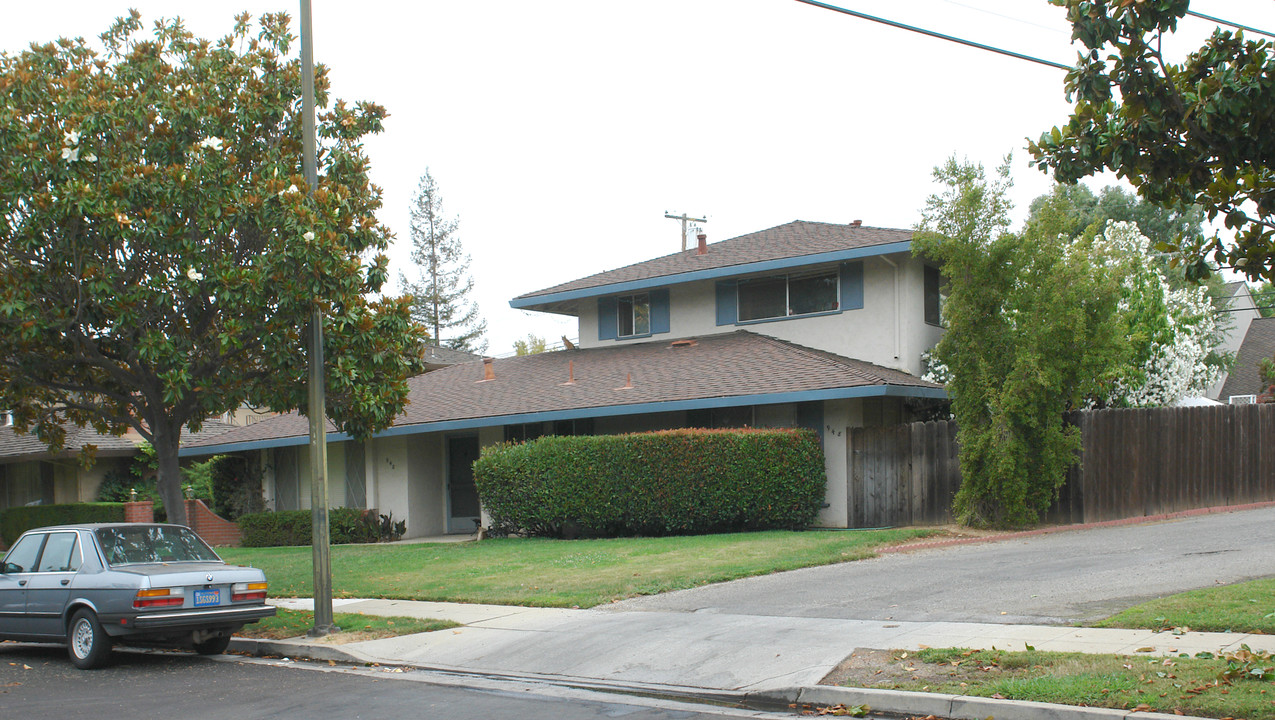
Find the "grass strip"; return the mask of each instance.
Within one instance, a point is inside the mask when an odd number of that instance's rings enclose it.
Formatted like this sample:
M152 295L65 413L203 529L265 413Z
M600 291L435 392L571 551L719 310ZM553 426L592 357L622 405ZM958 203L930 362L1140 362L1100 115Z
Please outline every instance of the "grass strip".
M511 538L489 539L478 542L353 545L336 546L331 549L333 597L361 597L553 607L589 607L629 597L659 593L745 577L873 557L878 547L935 534L939 530L911 528L875 531L776 531L693 536L574 540ZM264 569L274 598L312 595L312 550L308 547L225 548L218 551L229 562Z
M1185 592L1154 600L1138 605L1097 623L1098 627L1193 630L1194 631L1275 634L1275 579L1264 579Z
M861 657L853 669L839 670L838 684L859 687L877 687L948 694L957 694L1084 706L1254 720L1275 719L1275 663L1266 655L1218 657L1203 652L1194 657L1149 657L1030 651L978 650L947 648L916 651L868 651L869 661Z
M394 616L381 616L351 613L334 613L334 624L341 628L342 634L357 634L360 641L453 628L460 625L452 621ZM244 626L236 636L261 639L286 639L304 635L314 626L313 611L278 608L276 616Z

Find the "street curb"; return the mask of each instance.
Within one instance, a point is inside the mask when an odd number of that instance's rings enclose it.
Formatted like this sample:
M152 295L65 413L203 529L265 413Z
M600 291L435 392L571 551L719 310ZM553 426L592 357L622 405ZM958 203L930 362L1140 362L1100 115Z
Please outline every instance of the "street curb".
M816 686L812 687L796 687L775 691L769 696L772 701L783 699L787 702L819 707L867 705L872 711L922 717L931 716L953 720L983 720L990 717L1001 720L1207 720L1193 716L1093 707L1085 707L1026 701L869 688Z
M1038 528L1022 531L998 533L980 537L955 538L902 544L879 548L875 551L880 554L904 552L927 549L995 542L1040 536L1063 532L1149 523L1206 515L1275 507L1275 500L1236 505L1218 506L1089 523L1079 523Z
M639 694L689 702L732 701L748 704L786 707L793 704L820 707L866 705L874 711L921 717L930 716L953 720L983 720L993 716L998 720L1209 720L1199 717L1104 708L1071 706L1037 702L871 688L855 688L828 686L801 686L761 691L737 691L614 683L595 679L559 676L496 674L473 670L445 669L406 663L374 663L366 657L337 648L292 640L265 640L249 638L233 638L228 650L256 656L277 656L301 660L328 661L364 666L374 664L443 672L470 673L488 678L541 683L595 691Z
M288 640L273 640L250 638L233 637L226 652L247 654L255 657L276 656L288 658L339 662L365 666L369 661L365 657L334 647Z

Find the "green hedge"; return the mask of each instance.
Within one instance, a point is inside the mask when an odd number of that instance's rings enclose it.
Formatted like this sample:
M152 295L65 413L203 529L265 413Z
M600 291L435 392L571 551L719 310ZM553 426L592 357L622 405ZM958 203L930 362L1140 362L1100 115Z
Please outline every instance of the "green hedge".
M302 546L312 545L313 520L311 510L254 513L242 515L237 521L241 531L243 545L249 547ZM368 543L377 542L380 538L380 524L375 513L357 508L331 508L329 512L330 543L335 544Z
M553 537L691 534L779 528L798 529L811 525L824 499L826 480L823 453L815 433L809 430L678 430L661 432L611 436L546 437L522 444L504 444L486 448L473 467L479 494L491 521L488 532Z
M124 503L114 502L83 503L25 506L10 508L0 511L0 537L6 543L12 543L24 532L29 529L53 525L106 522L124 522Z

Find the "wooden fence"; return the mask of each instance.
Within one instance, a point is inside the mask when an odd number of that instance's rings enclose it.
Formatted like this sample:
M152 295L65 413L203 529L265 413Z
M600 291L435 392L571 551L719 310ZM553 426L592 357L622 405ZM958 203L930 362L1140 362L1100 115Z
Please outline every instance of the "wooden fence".
M1275 500L1275 404L1090 411L1069 414L1068 421L1081 429L1082 451L1045 520L1056 523L1090 522L1151 515L1199 508ZM894 427L854 428L847 433L849 480L849 517L851 527L873 527L950 522L951 501L960 483L955 422L928 422Z

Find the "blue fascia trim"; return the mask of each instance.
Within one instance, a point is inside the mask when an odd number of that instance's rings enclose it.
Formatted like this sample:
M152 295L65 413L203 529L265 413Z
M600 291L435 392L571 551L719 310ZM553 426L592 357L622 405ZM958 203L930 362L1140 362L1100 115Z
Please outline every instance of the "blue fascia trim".
M766 261L714 268L611 284L526 298L517 298L510 300L509 305L516 309L532 309L545 304L623 293L697 281L724 278L818 264L838 262L876 256L911 251L911 240L902 242Z
M374 437L382 438L438 432L449 432L524 423L603 417L613 417L687 410L875 397L906 397L946 399L948 394L941 388L889 385L874 385L857 387L781 393L773 393L610 406L473 418L398 426L377 433ZM310 441L308 435L285 438L183 449L178 453L182 457L305 445ZM339 442L352 439L346 433L328 433L327 442Z

